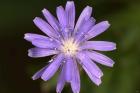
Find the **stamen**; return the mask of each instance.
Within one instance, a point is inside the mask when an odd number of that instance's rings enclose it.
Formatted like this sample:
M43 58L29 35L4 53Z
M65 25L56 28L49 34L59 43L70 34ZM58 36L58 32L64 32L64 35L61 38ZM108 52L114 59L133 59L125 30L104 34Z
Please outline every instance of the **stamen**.
M75 43L73 38L70 38L68 39L64 41L63 40L63 44L61 48L62 52L67 55L71 55L71 56L76 54L76 52L78 49L78 44L76 44L76 41Z

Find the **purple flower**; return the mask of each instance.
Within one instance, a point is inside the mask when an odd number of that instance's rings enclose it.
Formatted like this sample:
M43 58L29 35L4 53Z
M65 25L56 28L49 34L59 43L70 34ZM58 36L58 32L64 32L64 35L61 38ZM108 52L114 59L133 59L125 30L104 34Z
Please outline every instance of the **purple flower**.
M109 25L108 21L103 21L97 24L94 24L96 20L92 17L91 16L92 12L92 8L88 6L84 8L76 24L75 23L75 6L73 1L68 1L66 5L65 9L61 6L57 7L56 13L57 15L58 21L47 9L43 9L43 14L47 21L47 22L44 20L38 17L36 17L33 21L38 28L48 36L38 35L39 34L26 33L24 38L28 41L32 43L35 47L30 49L29 50L28 56L35 58L42 57L50 56L51 55L55 55L49 64L36 73L31 79L35 80L41 77L44 81L46 81L50 79L56 72L59 68L61 68L61 72L58 81L57 87L56 89L57 93L61 93L62 90L65 84L66 83L70 83L73 91L73 93L79 93L80 91L80 79L78 65L79 63L81 66L85 71L89 77L96 85L100 85L101 83L101 78L103 75L102 71L100 69L95 63L99 63L106 66L111 67L113 66L114 62L113 60L106 56L95 51L111 51L116 49L116 44L112 42L104 41L88 41L91 39L99 35L109 28L110 24Z

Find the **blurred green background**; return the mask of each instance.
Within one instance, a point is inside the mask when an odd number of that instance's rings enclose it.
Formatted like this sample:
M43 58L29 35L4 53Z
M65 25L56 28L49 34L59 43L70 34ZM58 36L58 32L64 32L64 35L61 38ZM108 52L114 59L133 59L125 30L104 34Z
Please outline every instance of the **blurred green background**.
M140 93L140 0L75 0L77 14L76 18L85 6L89 5L93 7L93 15L97 20L97 22L104 20L108 20L110 22L111 26L108 31L94 39L97 40L103 40L112 41L117 43L117 50L112 52L106 52L104 53L113 59L116 63L113 68L110 68L99 65L103 71L104 75L102 79L102 84L98 87L92 83L86 74L82 70L80 71L81 75L81 93ZM55 93L55 89L57 81L57 73L51 80L47 82L43 82L40 80L32 81L31 77L35 72L41 68L46 65L49 58L34 59L27 56L27 50L33 46L29 43L23 39L25 33L29 32L42 34L42 32L37 29L34 25L32 21L34 17L38 16L42 17L41 11L43 8L47 8L49 10L55 15L56 6L60 5L64 6L67 0L0 0L0 51L0 82L0 93ZM69 85L66 85L62 93L72 93Z

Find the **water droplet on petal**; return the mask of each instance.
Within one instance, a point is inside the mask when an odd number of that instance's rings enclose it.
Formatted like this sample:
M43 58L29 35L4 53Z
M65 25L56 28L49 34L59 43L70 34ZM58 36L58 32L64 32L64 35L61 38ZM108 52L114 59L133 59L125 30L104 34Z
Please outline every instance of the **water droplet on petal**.
M53 62L54 59L50 59L52 60L49 60L49 63Z
M62 36L58 35L59 38Z
M84 35L83 31L81 34Z
M65 28L65 32L67 32L68 34L69 30L68 28L67 28Z
M62 27L60 30L61 31L63 31Z
M51 38L48 40L53 41L53 39Z
M54 48L54 50L57 50L57 48Z
M64 59L63 63L67 62L65 61Z

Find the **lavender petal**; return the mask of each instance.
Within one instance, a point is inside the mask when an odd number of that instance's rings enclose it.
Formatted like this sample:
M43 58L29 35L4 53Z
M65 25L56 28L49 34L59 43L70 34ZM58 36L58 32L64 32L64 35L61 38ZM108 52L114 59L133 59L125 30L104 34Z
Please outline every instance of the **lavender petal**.
M53 49L58 47L59 45L55 42L48 40L46 40L42 39L44 40L40 39L35 39L37 40L33 40L32 43L34 46L41 48L46 48Z
M54 31L59 31L59 24L57 20L47 9L43 9L42 12L45 17L50 25L56 30Z
M41 77L43 73L48 66L48 65L44 67L37 72L32 76L32 79L35 80Z
M85 7L78 19L78 20L75 27L75 32L78 31L78 30L84 22L84 21L89 19L91 17L92 11L92 7L86 6L88 7Z
M86 67L83 67L83 68L89 77L92 81L94 83L98 86L101 84L101 79L96 77L96 76L89 71Z
M65 12L66 10L67 23L68 28L74 29L72 28L74 28L75 18L75 6L73 1L68 1L66 5L66 8Z
M93 51L87 51L86 54L93 60L101 64L106 66L113 67L113 66L115 62L113 60L106 56L97 52Z
M57 36L53 28L46 22L42 19L38 17L36 17L33 21L37 27L47 35L50 37L57 38Z
M78 53L76 57L80 60L80 65L81 63L82 67L86 68L89 72L98 78L100 78L104 75L103 74L99 67L87 56L86 56L84 52L80 53Z
M95 19L91 17L91 18L85 21L86 22L82 24L81 27L80 29L79 27L79 29L76 33L75 37L77 41L81 41L81 37L82 39L83 37L91 28L95 23Z
M110 24L109 25L108 21L103 21L99 23L94 26L93 27L85 36L85 39L88 40L95 37L99 35L109 28Z
M90 49L102 51L111 51L116 49L116 44L112 42L104 41L86 41L84 44L83 42L83 46L82 44L80 48L83 49Z
M50 79L56 72L60 66L63 59L64 59L63 54L58 54L60 55L57 55L53 62L52 62L44 72L41 77L44 81L46 81Z
M28 56L31 57L35 58L44 57L52 55L58 54L59 52L55 50L52 50L40 48L32 48L28 50Z
M72 76L71 87L73 91L73 93L79 93L80 91L80 76L78 68L76 61L74 61L73 64L72 72Z
M30 33L26 33L24 36L24 39L30 42L31 42L36 39L52 39L50 38L42 35Z
M57 39L52 38L42 35L31 33L27 33L24 35L24 39L30 42L32 42L33 40L40 39L44 40L42 39L47 40L51 42L52 42L52 41L58 44L60 44L60 41Z
M67 24L66 17L66 13L63 7L61 6L57 7L57 10L56 11L59 22L60 23L62 28L65 28Z
M65 65L64 63L65 72L65 76L66 82L70 82L72 78L72 73L71 69L73 68L73 59L71 57L67 57L66 60Z
M60 44L61 43L57 41L59 40L54 39L41 35L29 33L26 33L24 37L24 39L30 42L35 46L41 48L52 48L50 49L54 48L57 48Z
M61 93L64 87L66 81L65 78L65 70L64 66L63 66L59 77L57 85L56 90L57 93Z

